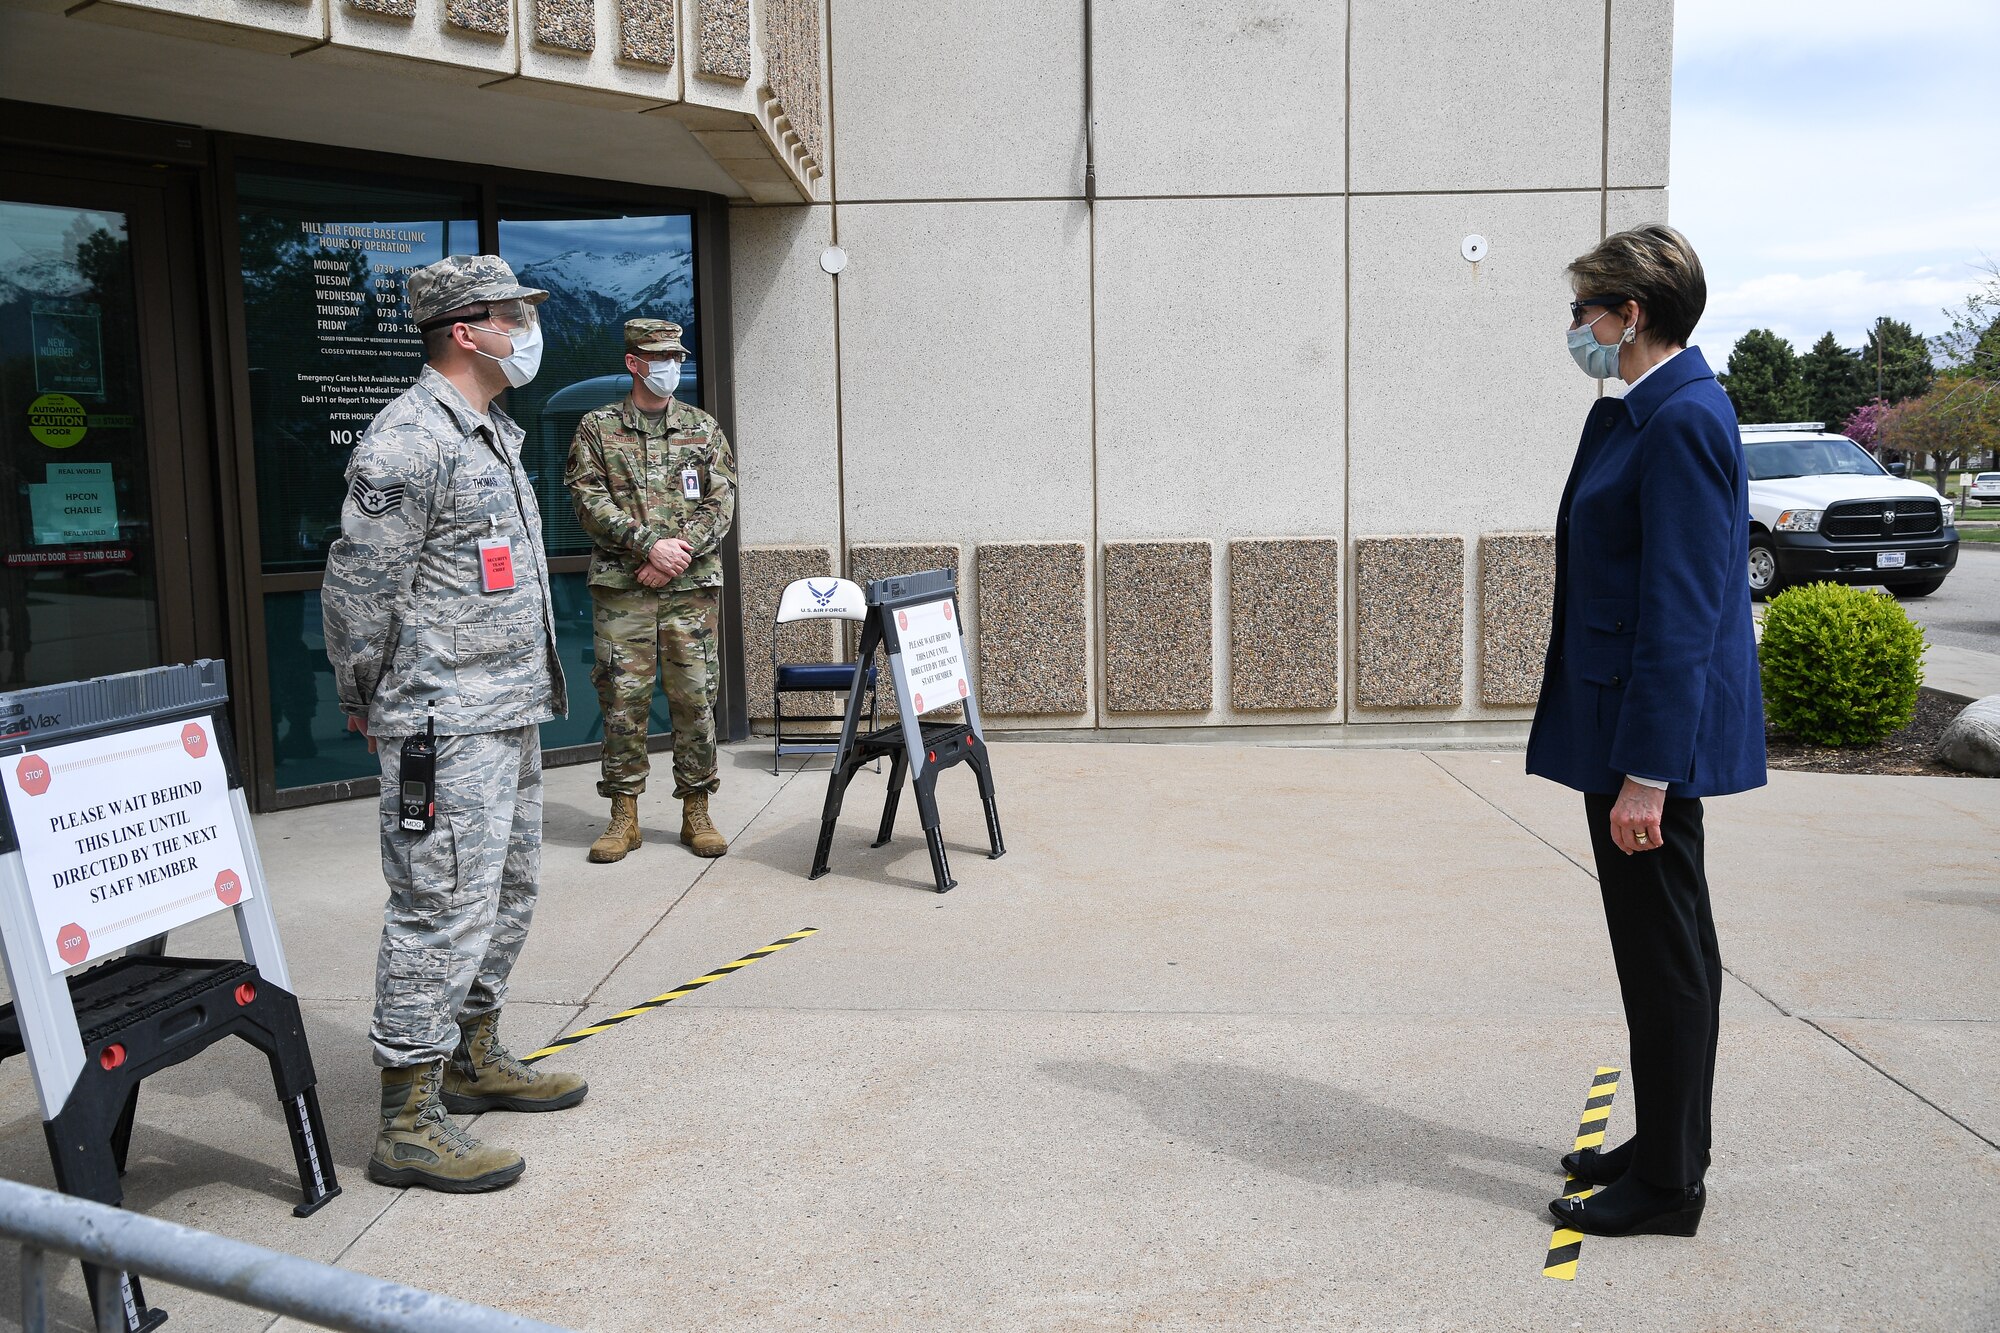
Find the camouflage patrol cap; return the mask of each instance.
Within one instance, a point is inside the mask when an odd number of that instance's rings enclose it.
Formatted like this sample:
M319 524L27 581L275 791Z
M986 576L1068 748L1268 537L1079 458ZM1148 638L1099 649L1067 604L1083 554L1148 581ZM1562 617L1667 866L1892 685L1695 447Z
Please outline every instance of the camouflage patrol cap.
M681 326L670 321L642 318L625 321L624 340L627 353L654 353L677 352L685 356L689 353L680 340Z
M413 322L421 327L448 312L484 302L520 299L536 305L547 298L548 292L519 284L511 267L502 258L492 255L452 255L409 274L406 293Z

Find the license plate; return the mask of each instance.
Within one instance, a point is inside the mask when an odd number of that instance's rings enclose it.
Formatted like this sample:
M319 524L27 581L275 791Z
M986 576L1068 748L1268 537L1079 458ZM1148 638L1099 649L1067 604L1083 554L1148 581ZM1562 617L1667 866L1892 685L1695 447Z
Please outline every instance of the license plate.
M1878 552L1876 558L1876 568L1881 569L1897 569L1905 567L1907 552Z

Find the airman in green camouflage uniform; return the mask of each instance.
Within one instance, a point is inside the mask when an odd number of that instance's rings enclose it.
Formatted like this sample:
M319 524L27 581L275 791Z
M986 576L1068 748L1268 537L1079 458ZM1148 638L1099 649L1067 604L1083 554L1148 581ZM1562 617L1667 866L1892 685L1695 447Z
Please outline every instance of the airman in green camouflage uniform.
M381 1130L367 1170L378 1183L466 1192L505 1186L525 1169L520 1154L478 1142L447 1118L446 1111L552 1110L577 1104L587 1091L580 1077L526 1067L498 1041L498 1019L538 895L543 781L538 725L566 711L538 505L519 458L524 432L491 402L501 390L531 378L541 342L534 306L548 294L518 284L509 266L494 256L451 256L409 276L411 318L424 333L427 365L414 385L379 412L349 459L341 535L330 548L322 593L325 640L342 707L381 759L381 860L389 889L370 1037L382 1076ZM399 825L403 741L429 728L437 733L432 830L406 833Z
M637 318L625 324L625 365L634 380L627 398L583 415L572 443L566 475L582 525L596 546L588 578L594 606L594 680L606 722L599 793L611 800L611 822L587 854L591 862L618 861L641 843L636 804L650 771L645 739L657 676L667 695L673 734L675 797L683 802L681 841L700 857L722 856L728 846L709 818L708 797L719 788L713 710L718 677L717 633L722 574L720 547L733 522L736 478L732 448L713 416L672 398L686 354L678 324Z

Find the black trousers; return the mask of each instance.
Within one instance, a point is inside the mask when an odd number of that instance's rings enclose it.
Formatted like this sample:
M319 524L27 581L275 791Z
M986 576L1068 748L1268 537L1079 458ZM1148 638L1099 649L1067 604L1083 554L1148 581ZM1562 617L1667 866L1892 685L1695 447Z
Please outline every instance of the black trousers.
M1585 802L1602 897L1630 1038L1629 1076L1636 1112L1634 1171L1646 1182L1668 1188L1696 1182L1705 1174L1711 1140L1711 1113L1723 975L1704 864L1703 810L1699 799L1668 798L1663 815L1661 849L1627 856L1612 840L1608 821L1615 797L1586 793Z

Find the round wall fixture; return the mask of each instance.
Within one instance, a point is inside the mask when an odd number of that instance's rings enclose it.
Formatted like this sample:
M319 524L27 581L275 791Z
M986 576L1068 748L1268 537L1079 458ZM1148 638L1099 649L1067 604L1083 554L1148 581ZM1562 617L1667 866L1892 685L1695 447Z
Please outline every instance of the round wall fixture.
M823 250L819 263L823 270L830 275L839 275L848 264L848 255L840 246L830 246Z
M1488 240L1482 235L1474 233L1464 237L1461 244L1461 254L1466 261L1477 263L1485 258L1488 250Z

